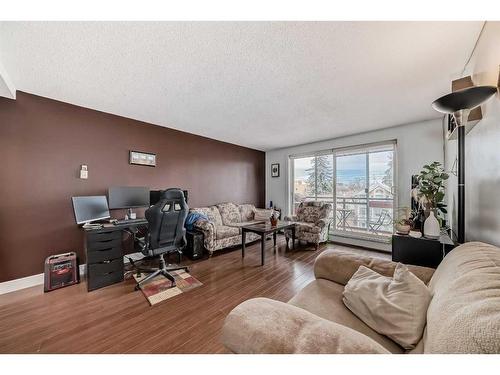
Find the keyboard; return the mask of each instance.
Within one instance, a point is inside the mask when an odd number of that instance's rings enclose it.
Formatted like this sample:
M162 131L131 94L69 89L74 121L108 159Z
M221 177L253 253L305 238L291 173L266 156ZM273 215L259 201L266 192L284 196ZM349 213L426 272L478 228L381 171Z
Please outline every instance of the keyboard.
M116 225L132 224L137 223L144 223L145 221L145 219L143 218L139 218L137 219L132 219L124 220L126 219L118 220L112 224Z

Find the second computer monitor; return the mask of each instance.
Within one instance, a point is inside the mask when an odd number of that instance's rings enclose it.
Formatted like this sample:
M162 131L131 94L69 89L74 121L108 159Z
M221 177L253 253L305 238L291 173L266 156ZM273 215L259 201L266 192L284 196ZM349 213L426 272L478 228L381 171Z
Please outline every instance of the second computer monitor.
M151 190L150 193L150 205L155 205L159 200L160 202L161 194L162 194L164 190ZM187 190L183 190L183 192L186 203L188 202L188 192Z
M150 204L150 191L149 187L140 187L122 186L117 187L110 187L108 191L109 203L109 208L112 209L134 208L139 207L148 207Z

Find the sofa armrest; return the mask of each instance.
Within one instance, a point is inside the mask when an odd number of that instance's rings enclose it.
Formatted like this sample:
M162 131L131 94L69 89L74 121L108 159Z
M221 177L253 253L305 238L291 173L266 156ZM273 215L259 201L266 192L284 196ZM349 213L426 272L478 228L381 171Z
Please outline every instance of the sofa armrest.
M358 269L362 265L363 265L385 276L392 277L397 263L389 260L356 254L352 252L337 250L326 250L317 257L314 266L314 272L317 279L321 278L330 280L345 286L352 276ZM427 285L434 273L434 269L420 266L407 265L408 269Z
M297 221L297 216L295 215L291 215L293 216L286 216L282 219L285 221Z
M206 220L197 220L193 225L194 228L202 232L204 236L204 245L206 249L210 251L214 248L215 244L216 234L216 227L214 223Z
M370 338L352 329L319 317L303 309L281 302L265 298L254 298L246 301L237 306L226 318L222 331L222 342L230 351L237 353L258 354L329 353L389 353L386 349Z

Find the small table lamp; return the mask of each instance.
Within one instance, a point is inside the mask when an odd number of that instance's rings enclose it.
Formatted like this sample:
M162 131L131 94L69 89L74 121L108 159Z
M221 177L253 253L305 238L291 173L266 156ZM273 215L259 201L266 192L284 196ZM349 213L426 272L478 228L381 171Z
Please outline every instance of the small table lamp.
M468 120L470 111L492 97L497 91L497 87L493 86L476 86L463 89L446 95L436 100L432 104L433 108L440 112L448 114L453 114L457 127L458 141L458 205L457 209L458 227L457 240L460 244L465 242L465 126Z

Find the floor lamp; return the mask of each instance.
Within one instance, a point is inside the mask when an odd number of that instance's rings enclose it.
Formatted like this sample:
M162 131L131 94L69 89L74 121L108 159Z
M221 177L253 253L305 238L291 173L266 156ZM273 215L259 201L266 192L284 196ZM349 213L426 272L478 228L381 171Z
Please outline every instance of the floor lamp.
M444 96L436 100L432 104L433 108L440 112L453 115L457 127L458 143L458 197L457 218L458 220L457 243L465 243L465 134L465 129L470 111L495 95L497 91L497 87L493 86L477 86L463 89Z

